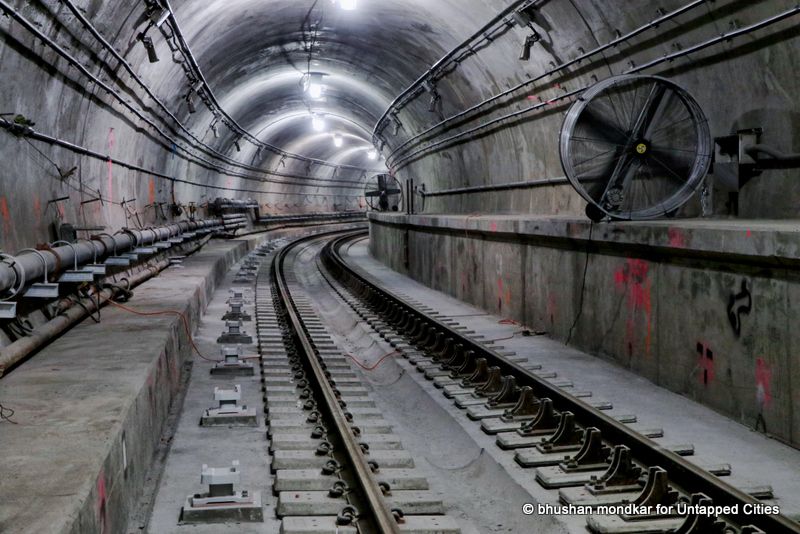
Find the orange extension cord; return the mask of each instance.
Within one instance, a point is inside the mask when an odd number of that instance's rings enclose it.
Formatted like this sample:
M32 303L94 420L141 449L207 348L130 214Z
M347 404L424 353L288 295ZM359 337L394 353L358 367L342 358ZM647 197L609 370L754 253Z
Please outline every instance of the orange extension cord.
M177 315L182 319L182 323L190 343L195 353L204 360L212 362L219 362L223 360L209 358L203 355L195 343L189 326L189 322L184 313L174 310L167 310L155 312L148 312L136 310L119 303L111 299L110 298L107 302L125 311L136 315L143 316Z
M369 366L363 363L353 356L349 354L345 354L349 358L358 365L358 366L367 371L373 371L379 366L387 359L391 356L400 353L396 350L395 350L384 355L373 365Z

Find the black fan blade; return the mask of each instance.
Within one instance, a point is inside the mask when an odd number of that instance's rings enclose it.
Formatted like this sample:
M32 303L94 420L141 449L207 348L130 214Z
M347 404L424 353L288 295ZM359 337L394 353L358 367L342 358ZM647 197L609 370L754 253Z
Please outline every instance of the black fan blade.
M389 177L385 174L380 174L382 175L378 175L378 187L380 190L384 190L388 188L388 180L386 179Z
M681 153L656 149L650 151L650 166L654 168L654 173L665 174L682 182L687 180L690 171L694 162L694 155L686 151Z
M621 131L619 127L601 114L595 109L591 107L587 107L580 116L579 128L588 130L587 137L598 142L613 145L619 145L623 146L629 141L626 133Z

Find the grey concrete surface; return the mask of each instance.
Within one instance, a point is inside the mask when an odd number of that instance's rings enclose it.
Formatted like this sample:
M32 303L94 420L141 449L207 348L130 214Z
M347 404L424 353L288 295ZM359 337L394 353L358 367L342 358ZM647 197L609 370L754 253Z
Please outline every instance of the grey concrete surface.
M427 479L432 495L443 501L446 515L455 518L464 534L480 534L492 532L526 532L548 534L583 531L584 521L573 518L565 524L551 517L526 517L521 512L522 504L549 497L545 495L533 495L532 477L521 474L514 466L512 458L499 455L491 437L480 432L476 423L464 424L465 416L441 395L441 390L427 391L432 385L424 380L407 362L390 358L374 370L367 372L354 365L355 370L371 393L383 415L401 441L404 448L413 458L417 473ZM298 257L304 267L298 270L298 281L313 296L314 309L328 325L337 345L367 366L375 365L381 357L393 349L370 330L330 289L317 272L314 261L319 246L306 248Z
M749 426L762 425L773 436L800 447L800 360L796 354L798 309L793 303L798 286L794 270L800 251L799 227L790 221L733 221L679 220L638 223L605 223L592 225L580 219L520 216L472 216L371 214L371 252L376 258L426 285L502 317L518 321L539 332L620 365L657 384L698 401Z
M279 532L280 523L275 516L275 501L272 490L260 377L258 368L254 376L212 376L210 370L215 364L195 357L190 380L181 415L157 492L153 497L154 504L147 531L152 534L184 533L211 534L232 532L253 533ZM179 514L187 495L206 492L208 488L200 485L200 468L204 464L214 467L228 466L234 460L239 460L243 483L238 489L261 492L264 521L255 523L231 522L207 524L179 524ZM255 410L259 425L255 427L222 426L216 427L201 427L199 423L204 409L214 406L213 393L214 387L230 389L238 383L242 386L242 403ZM200 323L195 339L202 353L212 359L220 358L220 345L215 342L226 323L221 318L228 308L229 288L236 271L234 266L210 298L206 314ZM244 357L257 355L256 345L244 345ZM254 316L252 290L248 290L250 303L244 309ZM255 332L255 322L246 322L245 329Z
M85 320L9 374L0 383L0 402L15 410L15 424L3 423L0 438L4 459L0 467L0 531L12 533L85 532L119 532L124 530L128 512L138 497L171 402L181 382L181 368L190 355L188 340L180 318L174 315L142 317L108 305L102 311L100 324ZM227 267L247 249L246 241L213 241L178 267L172 267L137 288L127 306L147 312L175 310L185 314L192 329Z
M381 281L387 287L437 311L489 339L502 339L497 345L516 352L574 382L574 390L592 390L594 400L610 400L615 408L609 414L637 414L637 426L644 428L664 428L664 437L658 440L664 444L690 443L695 445L695 455L686 459L699 465L732 464L732 474L727 481L741 489L770 484L774 489L775 501L786 515L800 518L800 479L797 475L800 464L800 452L750 429L692 400L656 386L635 373L544 336L525 337L513 334L520 332L520 326L499 324L505 316L489 313L425 286L393 271L368 255L367 243L363 241L351 247L347 253L350 262ZM476 423L467 419L463 411L452 410L458 420L467 426L478 427ZM444 399L440 391L428 383L422 385L435 397ZM410 371L416 379L421 373Z
M363 0L355 11L343 11L335 3L288 0L215 0L200 4L179 0L171 3L184 36L218 101L241 125L264 141L313 157L378 169L384 166L366 159L374 123L394 98L439 59L509 5L502 0L394 0L377 3ZM79 204L99 191L106 200L136 199L130 206L146 224L163 217L155 202L177 202L202 205L212 196L254 197L267 213L333 211L359 206L360 185L297 182L273 176L281 184L248 180L194 163L64 60L57 57L19 24L4 16L0 28L0 73L3 83L2 112L27 116L39 131L200 185L175 183L36 142L30 144L3 131L0 155L9 168L3 178L1 235L5 249L15 250L52 237L51 224L67 223L117 228L129 223L130 213L113 202ZM385 154L439 121L614 39L686 4L685 0L616 2L607 0L551 0L536 3L533 27L543 39L532 48L530 61L519 61L520 47L532 29L518 26L504 27L437 78L440 110L429 111L431 93L422 90L385 131ZM726 135L739 128L764 127L764 141L786 151L798 150L799 115L794 96L798 91L797 21L790 19L739 39L735 39L645 71L674 79L693 93L708 116L713 135ZM704 2L671 22L655 26L620 46L514 92L423 139L431 142L611 76L796 6L792 0ZM150 63L137 35L147 28L146 3L74 1L76 5L174 115L203 142L240 163L297 175L358 180L361 172L286 159L245 141L235 148L236 133L220 123L218 139L210 128L214 116L195 94L196 113L190 113L186 98L190 84L178 63L172 61L166 38L154 29L151 36L160 62ZM398 171L400 179L412 178L430 190L563 177L558 155L558 133L566 101L518 119L505 121L456 143L445 144ZM180 131L62 3L14 0L8 4L165 130ZM430 198L421 208L429 212L528 212L580 215L584 202L564 183L531 189ZM789 172L773 171L746 184L739 201L741 216L795 218L800 184ZM306 69L327 74L325 100L305 100L299 85ZM327 115L328 131L317 133L310 128L309 109ZM179 144L220 164L185 133L178 133ZM80 172L63 181L48 157L65 172L77 164ZM312 25L320 27L310 59L307 52ZM332 143L331 133L340 132L345 144L340 150ZM684 212L698 214L697 199ZM54 206L48 201L64 196L70 199ZM210 191L201 187L208 184L227 189Z

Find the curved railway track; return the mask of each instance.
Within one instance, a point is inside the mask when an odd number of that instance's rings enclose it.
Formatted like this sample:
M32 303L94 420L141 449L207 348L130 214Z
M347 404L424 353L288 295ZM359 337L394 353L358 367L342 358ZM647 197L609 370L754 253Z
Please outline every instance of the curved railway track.
M263 386L278 504L277 512L282 521L282 532L328 532L454 534L460 532L455 522L443 514L442 504L425 493L427 482L413 474L413 461L401 448L400 442L394 438L345 358L334 345L310 303L310 298L299 285L292 266L293 259L305 246L341 233L336 231L302 237L284 246L264 248L257 252L266 258L260 263L255 292L256 320Z
M579 494L596 510L598 504L636 504L636 517L598 521L597 516L589 516L587 527L594 532L620 532L620 524L627 523L626 532L665 532L707 534L800 533L800 524L785 516L757 512L767 508L756 497L726 483L714 474L686 460L682 455L692 451L671 450L651 439L660 435L643 433L604 413L603 406L592 404L583 395L571 393L505 353L467 335L440 315L427 311L382 287L370 277L351 268L339 253L345 245L364 236L366 232L358 231L331 239L323 249L320 262L327 274L323 273L333 289L384 338L449 396L456 398L458 407L467 408L471 419L480 421L485 432L497 435L500 448L517 449L517 461L522 467L540 465L537 480L546 488L548 477L541 472L573 477L573 482L559 492L561 502L568 503ZM721 513L682 513L684 505L730 507ZM650 515L641 516L646 507L650 507Z

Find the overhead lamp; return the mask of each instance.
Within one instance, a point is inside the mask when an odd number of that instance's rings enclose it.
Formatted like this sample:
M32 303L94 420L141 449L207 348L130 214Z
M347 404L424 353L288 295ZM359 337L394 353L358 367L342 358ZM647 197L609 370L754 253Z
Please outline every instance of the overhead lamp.
M324 116L319 114L312 114L312 129L316 132L324 132L326 127L326 122L325 124Z
M312 100L318 100L322 98L324 88L323 83L324 73L315 72L311 72L306 75L304 82L304 91Z
M144 32L140 32L137 37L142 43L147 53L149 62L151 63L155 63L159 61L153 42L151 37L147 36Z
M196 108L192 97L193 93L191 90L186 96L186 101L188 106L188 110L190 114L194 114L196 112Z
M342 10L349 11L355 10L357 7L357 0L340 0L340 7Z
M333 138L334 144L335 147L340 148L343 146L343 139L341 135L339 134L335 134Z
M531 52L532 47L541 40L541 36L538 32L534 31L532 35L527 36L524 42L519 59L522 61L526 61L530 60Z
M367 156L369 160L376 160L378 156L377 150L371 149L367 154Z

